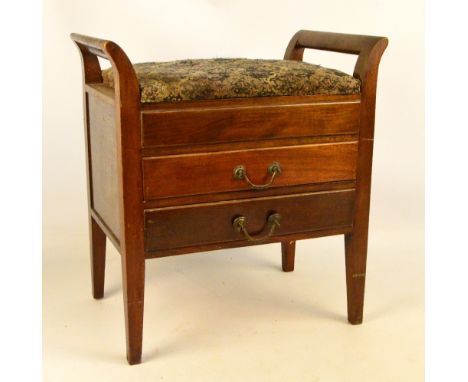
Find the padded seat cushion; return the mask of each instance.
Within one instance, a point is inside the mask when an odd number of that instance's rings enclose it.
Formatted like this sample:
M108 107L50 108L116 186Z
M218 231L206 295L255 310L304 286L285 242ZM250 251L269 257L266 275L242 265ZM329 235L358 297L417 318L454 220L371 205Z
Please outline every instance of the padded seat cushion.
M298 61L283 60L239 59L218 58L214 59L192 59L167 62L141 63L133 64L140 86L142 103L167 102L185 100L195 100L237 98L279 96L288 96L354 94L360 92L360 81L353 77L340 71ZM105 84L113 87L113 76L111 68L103 71L103 79Z

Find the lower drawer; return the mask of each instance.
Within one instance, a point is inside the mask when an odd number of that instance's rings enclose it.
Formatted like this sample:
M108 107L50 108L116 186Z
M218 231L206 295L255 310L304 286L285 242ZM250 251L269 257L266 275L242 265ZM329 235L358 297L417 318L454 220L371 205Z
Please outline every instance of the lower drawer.
M208 244L247 240L247 233L253 239L264 237L270 234L274 241L275 236L282 236L290 234L320 230L332 228L349 227L352 225L355 190L339 190L335 191L251 199L223 202L164 208L145 211L145 248L147 252ZM242 220L244 229L239 228Z

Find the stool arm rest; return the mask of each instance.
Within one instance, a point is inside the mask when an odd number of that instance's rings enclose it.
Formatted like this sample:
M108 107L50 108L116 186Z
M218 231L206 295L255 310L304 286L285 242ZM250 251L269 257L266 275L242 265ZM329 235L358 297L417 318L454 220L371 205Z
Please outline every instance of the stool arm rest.
M80 50L83 66L84 83L88 84L97 83L103 83L102 74L98 56L110 61L114 75L116 97L122 102L128 103L129 101L139 104L139 86L136 74L132 64L125 52L117 44L112 41L97 38L73 33L70 36Z
M109 60L110 59L106 51L106 45L112 43L111 41L83 35L74 33L70 34L70 36L73 41L80 47L84 49L93 54Z
M380 61L380 58L388 44L388 39L384 37L360 35L337 33L316 31L300 30L291 38L283 59L290 60L302 61L305 48L359 55L355 66L353 75L363 81L365 80L370 72L377 68Z

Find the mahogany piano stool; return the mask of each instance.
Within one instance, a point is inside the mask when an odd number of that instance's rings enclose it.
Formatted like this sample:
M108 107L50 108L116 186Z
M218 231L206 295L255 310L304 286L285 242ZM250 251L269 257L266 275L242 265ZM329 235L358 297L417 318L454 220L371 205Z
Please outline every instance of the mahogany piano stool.
M367 247L377 78L380 59L388 43L387 38L301 30L292 37L282 60L225 59L183 60L173 62L132 64L123 50L114 42L76 34L70 35L80 50L83 67L84 105L93 297L97 299L103 298L106 238L110 239L121 255L128 363L141 363L145 272L145 259L267 243L281 242L283 272L293 272L296 240L333 235L344 235L346 272L348 321L352 324L362 323ZM358 55L353 75L311 64L302 61L305 48ZM98 57L110 60L111 68L102 71Z

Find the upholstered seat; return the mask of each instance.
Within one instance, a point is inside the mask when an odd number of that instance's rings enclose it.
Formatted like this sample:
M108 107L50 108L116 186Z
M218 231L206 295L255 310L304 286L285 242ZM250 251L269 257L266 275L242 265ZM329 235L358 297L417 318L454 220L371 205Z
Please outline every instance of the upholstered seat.
M219 58L215 59L204 59L184 60L168 62L138 63L134 67L140 86L142 103L167 102L185 100L194 100L236 98L279 96L286 96L354 94L360 92L360 81L352 76L336 70L298 61L281 60L236 59ZM103 71L103 79L105 84L113 87L113 76L111 68Z

